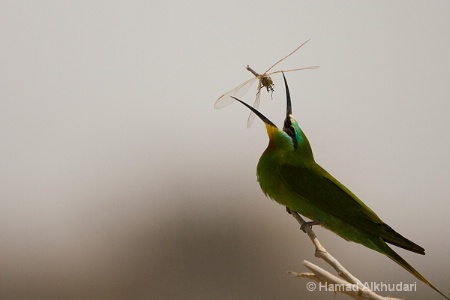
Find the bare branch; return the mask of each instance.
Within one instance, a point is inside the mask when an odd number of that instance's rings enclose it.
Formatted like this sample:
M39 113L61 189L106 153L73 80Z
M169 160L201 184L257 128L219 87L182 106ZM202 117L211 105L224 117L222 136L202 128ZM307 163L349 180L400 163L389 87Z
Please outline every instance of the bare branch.
M308 261L303 261L303 264L313 273L307 273L287 272L296 277L301 277L309 279L331 287L333 291L345 294L355 299L386 300L400 300L397 298L383 297L372 291L340 264L338 260L331 255L322 245L313 231L311 226L296 212L290 211L293 217L298 221L302 228L307 234L311 240L315 248L315 256L322 259L335 269L340 278L334 275L320 267Z

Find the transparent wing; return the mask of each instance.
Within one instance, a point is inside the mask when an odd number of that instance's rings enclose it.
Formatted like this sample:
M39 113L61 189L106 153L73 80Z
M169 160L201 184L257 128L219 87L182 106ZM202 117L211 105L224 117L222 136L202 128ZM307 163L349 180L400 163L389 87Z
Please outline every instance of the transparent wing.
M236 101L234 99L229 96L233 96L237 98L238 98L242 97L248 90L251 86L258 78L254 77L253 77L226 93L220 96L216 101L214 105L215 108L218 109L225 107Z
M258 85L255 101L253 105L254 108L258 110L260 103L260 94L262 86L261 85L261 80L259 80ZM247 128L250 128L252 124L254 121L256 115L252 112L250 112L247 122Z
M269 72L271 69L284 60L293 54L308 42L310 40L308 40L306 41L290 53L278 61L274 64L268 69L267 69L265 73Z
M269 76L275 74L283 72L287 73L288 72L298 71L303 70L316 69L320 67L318 66L309 66L311 67L306 67L294 69L286 70L281 70L273 72L267 74L265 74Z

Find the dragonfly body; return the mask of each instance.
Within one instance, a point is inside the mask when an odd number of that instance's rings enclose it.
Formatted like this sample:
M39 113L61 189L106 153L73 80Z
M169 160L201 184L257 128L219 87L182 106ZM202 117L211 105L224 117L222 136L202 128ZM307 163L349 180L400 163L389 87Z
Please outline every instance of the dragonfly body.
M259 88L257 92L258 93L259 93L261 88L265 87L268 93L269 92L273 92L274 90L274 86L273 81L270 76L269 76L266 74L259 74L252 69L248 64L246 68L249 71L259 80L260 84Z

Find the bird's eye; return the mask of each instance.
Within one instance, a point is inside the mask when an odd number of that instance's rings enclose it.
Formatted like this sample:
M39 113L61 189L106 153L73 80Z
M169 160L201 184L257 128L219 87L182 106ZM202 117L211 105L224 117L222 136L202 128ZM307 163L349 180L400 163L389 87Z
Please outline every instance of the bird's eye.
M292 125L290 118L287 118L285 121L284 125L283 130L292 140L294 148L297 148L297 141L295 128Z
M296 132L295 134L295 130L292 125L289 125L289 126L285 128L285 131L291 138L295 138Z

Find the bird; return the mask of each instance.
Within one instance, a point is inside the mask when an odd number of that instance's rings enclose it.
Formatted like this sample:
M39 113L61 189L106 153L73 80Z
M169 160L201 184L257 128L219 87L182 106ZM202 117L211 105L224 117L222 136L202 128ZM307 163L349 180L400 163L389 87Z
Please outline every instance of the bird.
M264 194L284 206L289 211L298 213L311 220L310 226L318 224L348 241L355 242L385 255L401 266L415 277L426 284L447 299L449 299L388 245L389 244L420 254L425 255L425 249L404 237L387 224L383 222L377 214L365 204L353 193L323 168L315 160L311 146L305 134L292 114L292 106L289 88L283 72L287 106L283 129L281 130L259 111L241 100L233 98L248 108L264 122L269 139L268 145L259 160L257 167L257 179Z

